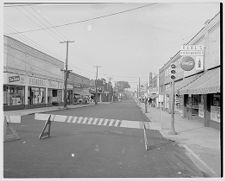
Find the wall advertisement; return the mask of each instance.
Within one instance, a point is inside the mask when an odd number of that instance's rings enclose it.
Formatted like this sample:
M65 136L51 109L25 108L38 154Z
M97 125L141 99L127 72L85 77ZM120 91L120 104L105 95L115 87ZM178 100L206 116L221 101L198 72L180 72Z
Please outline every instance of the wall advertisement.
M202 118L204 118L204 105L203 104L199 104L198 116Z
M216 106L211 106L210 117L211 120L218 122L220 122L220 107Z

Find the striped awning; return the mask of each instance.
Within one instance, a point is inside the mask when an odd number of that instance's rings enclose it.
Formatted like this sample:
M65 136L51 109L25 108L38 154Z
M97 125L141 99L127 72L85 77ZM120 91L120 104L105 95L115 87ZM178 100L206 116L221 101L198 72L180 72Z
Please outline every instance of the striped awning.
M179 94L180 93L179 90L188 85L194 81L202 75L200 74L195 75L190 77L184 78L182 80L175 82L175 92ZM172 85L171 87L167 89L165 93L167 94L171 94Z
M216 93L220 93L220 67L218 68L209 70L205 72L198 78L194 81L188 85L179 90L180 94L205 94Z

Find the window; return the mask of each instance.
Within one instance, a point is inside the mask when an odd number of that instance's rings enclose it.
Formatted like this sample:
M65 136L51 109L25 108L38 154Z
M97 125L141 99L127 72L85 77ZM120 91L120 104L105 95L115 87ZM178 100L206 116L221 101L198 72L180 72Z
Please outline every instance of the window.
M4 96L3 94L4 99L3 102L4 100L4 105L9 106L16 105L20 105L24 104L24 87L22 86L6 85L5 84L3 88L4 90Z
M30 104L44 104L45 102L45 96L46 98L45 92L45 88L31 87L30 90Z

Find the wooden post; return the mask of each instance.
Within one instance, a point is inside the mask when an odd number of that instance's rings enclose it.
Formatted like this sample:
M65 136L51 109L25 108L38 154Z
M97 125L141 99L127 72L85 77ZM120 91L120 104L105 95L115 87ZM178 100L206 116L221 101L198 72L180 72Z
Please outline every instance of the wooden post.
M170 95L172 95L171 99L172 97L171 108L171 129L170 134L172 135L176 135L177 133L175 130L174 122L174 118L175 110L174 112L175 104L175 83L173 79L172 84L172 94Z

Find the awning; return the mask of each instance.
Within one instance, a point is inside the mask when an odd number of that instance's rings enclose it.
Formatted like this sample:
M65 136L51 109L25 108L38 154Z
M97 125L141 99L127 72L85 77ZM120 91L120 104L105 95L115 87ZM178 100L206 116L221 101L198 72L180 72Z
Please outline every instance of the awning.
M209 70L204 73L197 79L191 83L187 86L183 87L179 92L181 93L179 94L204 94L215 93L219 93L220 91L220 67L215 69Z
M73 90L74 94L78 94L84 96L91 96L92 95L89 91L89 89L82 89L74 88Z
M158 94L153 94L149 96L151 99L154 99L158 97Z
M202 75L200 74L198 74L196 75L182 79L182 80L175 82L175 92L179 94L179 90L188 85L197 79ZM172 87L171 87L164 92L167 94L171 94L171 91Z

